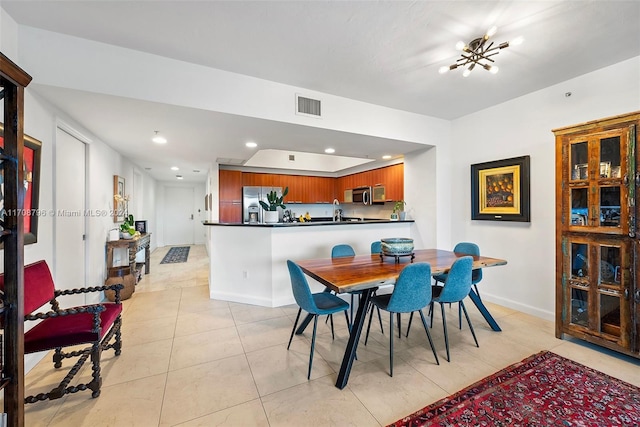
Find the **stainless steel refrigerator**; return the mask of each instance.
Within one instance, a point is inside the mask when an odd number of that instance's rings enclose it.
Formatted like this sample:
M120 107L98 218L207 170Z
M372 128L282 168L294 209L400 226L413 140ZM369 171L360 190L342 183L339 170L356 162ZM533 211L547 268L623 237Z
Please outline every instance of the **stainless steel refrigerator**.
M282 187L277 187L244 186L243 189L243 222L248 224L257 223L264 223L264 211L259 202L261 200L267 203L267 194L272 191L275 191L278 196L282 196ZM279 218L282 219L283 212L281 208L278 208Z

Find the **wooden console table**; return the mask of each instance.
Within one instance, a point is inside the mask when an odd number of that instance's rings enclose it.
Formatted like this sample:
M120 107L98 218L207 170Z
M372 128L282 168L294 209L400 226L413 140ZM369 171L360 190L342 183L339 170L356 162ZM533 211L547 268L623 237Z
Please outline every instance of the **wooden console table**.
M114 248L127 248L129 253L129 264L132 273L137 271L136 266L136 255L143 247L145 251L145 274L150 274L150 241L151 233L145 233L131 239L120 239L116 241L110 241L106 243L107 251L107 268L113 267L113 252Z

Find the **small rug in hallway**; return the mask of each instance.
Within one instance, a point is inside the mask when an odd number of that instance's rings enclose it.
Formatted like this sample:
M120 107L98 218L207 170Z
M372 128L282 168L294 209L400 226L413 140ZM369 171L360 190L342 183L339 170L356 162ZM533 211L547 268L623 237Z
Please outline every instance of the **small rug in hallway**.
M586 426L592 427L611 426L640 426L640 388L547 351L543 351L495 373L450 396L440 400L390 425L395 427L408 426Z
M186 246L187 247L173 247L169 249L169 250L162 260L160 264L179 263L186 262L188 258L190 247Z

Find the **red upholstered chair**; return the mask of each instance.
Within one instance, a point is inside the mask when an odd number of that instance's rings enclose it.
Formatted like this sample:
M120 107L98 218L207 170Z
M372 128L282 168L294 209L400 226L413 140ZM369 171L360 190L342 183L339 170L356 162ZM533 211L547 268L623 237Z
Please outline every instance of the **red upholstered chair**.
M50 350L54 350L53 358L54 368L61 368L63 358L80 357L58 386L48 392L26 397L24 402L31 403L43 400L52 400L57 399L69 393L90 389L94 398L99 396L102 379L100 375L100 367L101 351L114 348L116 356L121 353L121 319L122 305L120 301L120 290L124 287L122 284L65 290L55 290L51 273L45 261L39 261L24 267L24 304L25 320L41 320L38 324L24 334L24 354ZM115 290L115 303L108 302L61 309L55 297L67 295L110 290ZM89 383L67 386L90 356L92 363L92 379ZM87 345L84 349L65 352L63 347ZM51 303L51 310L47 312L34 312L47 303ZM4 275L0 275L0 289L4 289Z

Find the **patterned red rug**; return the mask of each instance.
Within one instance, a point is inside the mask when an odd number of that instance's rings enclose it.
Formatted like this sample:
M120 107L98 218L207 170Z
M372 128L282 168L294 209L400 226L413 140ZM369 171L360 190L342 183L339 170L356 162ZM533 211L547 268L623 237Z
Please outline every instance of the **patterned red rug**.
M543 351L506 368L466 388L390 425L395 427L406 426L445 426L449 427L470 426L577 426L592 427L615 426L640 426L640 388L547 351Z

